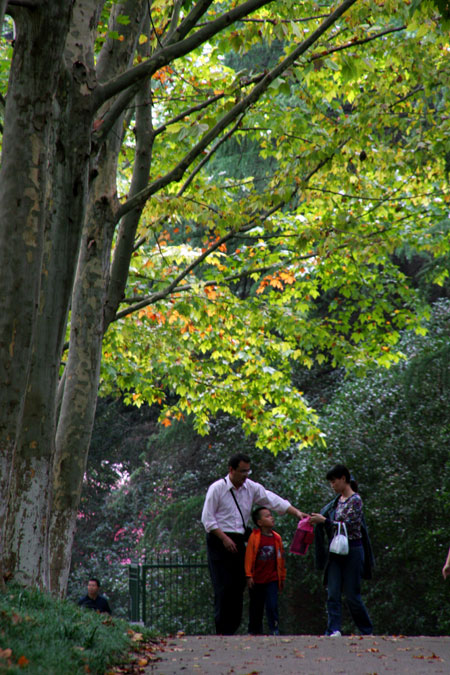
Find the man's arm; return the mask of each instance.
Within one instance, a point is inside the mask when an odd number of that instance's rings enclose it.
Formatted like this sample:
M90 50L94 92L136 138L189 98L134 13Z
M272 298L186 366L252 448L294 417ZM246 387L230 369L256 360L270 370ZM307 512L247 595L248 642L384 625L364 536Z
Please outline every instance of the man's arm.
M289 501L283 498L259 484L254 484L256 487L253 503L256 503L262 506L266 506L270 509L275 511L278 515L283 515L287 513L293 516L299 520L310 515L304 513L295 507L291 505Z
M235 553L237 552L237 547L235 543L217 524L216 513L219 506L219 488L216 482L209 487L206 495L201 517L202 523L205 528L206 532L215 536L221 541L225 549L230 552Z
M217 485L214 483L208 487L202 511L201 520L206 532L212 532L218 529L218 525L216 517L216 514L218 507L219 498L217 492Z
M445 579L450 576L450 547L449 549L445 563L443 568L442 571L443 578Z

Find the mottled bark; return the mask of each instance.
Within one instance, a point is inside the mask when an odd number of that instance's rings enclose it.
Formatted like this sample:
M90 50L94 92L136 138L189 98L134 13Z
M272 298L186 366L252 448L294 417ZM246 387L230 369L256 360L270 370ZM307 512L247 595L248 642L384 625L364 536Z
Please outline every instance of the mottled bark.
M102 194L91 208L82 241L78 268L73 297L69 354L65 368L66 378L56 437L57 452L53 478L54 494L50 532L50 557L51 577L50 586L53 591L64 593L70 564L70 556L78 506L94 418L98 386L103 332L104 280L108 270L110 250L115 221L112 207L115 201Z
M50 589L64 595L67 583L76 518L94 419L99 379L103 337L105 329L104 312L110 273L110 258L113 236L117 222L116 174L118 157L122 143L123 118L119 117L113 131L98 156L95 167L96 178L92 183L72 302L70 346L65 372L65 382L56 437L56 457L54 465L54 495L50 531ZM145 2L132 2L117 6L114 14L132 14L133 18L125 31L125 40L107 42L97 63L97 75L99 79L107 79L130 67L142 27L142 14L146 7ZM148 181L149 165L147 161L144 181ZM142 100L142 105L149 103Z
M55 95L60 77L65 37L69 26L71 1L58 3L45 3L33 9L17 9L15 14L16 36L4 120L4 129L0 178L0 270L0 291L3 301L0 317L0 463L1 484L0 539L4 548L9 545L5 537L5 517L12 486L10 480L17 470L14 464L23 415L34 346L44 248L46 218L49 205L49 166L55 151L53 130L56 116ZM11 550L7 550L7 562L4 549L0 554L6 576L10 573ZM47 34L54 34L54 39L49 42ZM30 471L40 470L35 465Z

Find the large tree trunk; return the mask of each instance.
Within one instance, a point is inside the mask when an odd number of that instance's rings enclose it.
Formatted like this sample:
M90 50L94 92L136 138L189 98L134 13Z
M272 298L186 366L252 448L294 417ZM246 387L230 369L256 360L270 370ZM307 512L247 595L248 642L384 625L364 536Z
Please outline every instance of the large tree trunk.
M39 157L38 167L43 177L39 184L42 194L41 218L45 220L44 236L45 240L38 311L34 319L35 331L26 392L23 398L23 415L18 430L9 490L8 515L4 529L5 567L21 582L45 587L49 586L48 553L48 529L52 500L51 483L54 456L56 421L56 397L64 338L82 227L86 206L92 115L87 84L91 87L96 84L92 74L93 60L86 64L78 44L71 49L70 41L65 45L69 16L67 11L66 23L61 27L61 16L54 16L54 33L61 35L59 54L55 61L54 42L47 40L48 22L44 21L41 43L49 46L35 55L35 65L42 58L45 63L56 63L58 68L51 96L47 94L51 104L51 126L46 135L45 146L48 154ZM83 27L81 21L77 27L79 37ZM64 53L70 53L65 66L63 58ZM89 46L92 55L92 42Z
M56 447L57 451L53 478L54 496L50 532L50 586L53 591L63 594L66 588L75 523L95 412L99 378L103 332L103 315L105 279L109 268L109 256L115 223L111 208L115 201L102 194L90 210L90 219L83 236L79 263L73 297L69 354L67 359L64 389L56 437Z
M2 243L0 250L0 292L4 302L0 316L0 472L1 476L0 517L1 546L5 546L5 514L11 491L11 477L22 469L15 464L18 433L21 428L36 331L36 321L40 292L40 284L49 193L49 166L55 151L54 138L52 131L58 113L55 98L61 71L65 37L69 23L71 1L58 3L46 3L32 10L20 9L15 17L16 35L4 121L4 131L0 177L0 236ZM16 563L14 552L8 549L9 559L4 566L2 576L10 574ZM38 461L35 466L29 465L29 474L42 470ZM55 36L49 41L48 34Z
M54 494L50 531L50 587L53 592L63 595L66 589L79 501L93 426L98 389L103 337L106 327L104 319L110 273L110 259L113 236L117 222L116 213L118 205L116 191L117 162L123 138L123 116L121 116L100 153L96 166L96 177L92 184L72 301L70 347L65 372L65 381L56 437L56 455L53 478ZM133 19L125 32L125 40L108 42L97 62L97 75L100 81L105 81L130 67L142 26L142 13L146 8L146 2L133 1L116 6L113 21L117 14L133 15ZM150 102L141 97L138 115L147 119L146 107ZM148 178L150 163L148 159L143 178L136 190L144 186ZM140 216L140 210L136 218L136 226ZM126 282L125 276L122 293Z

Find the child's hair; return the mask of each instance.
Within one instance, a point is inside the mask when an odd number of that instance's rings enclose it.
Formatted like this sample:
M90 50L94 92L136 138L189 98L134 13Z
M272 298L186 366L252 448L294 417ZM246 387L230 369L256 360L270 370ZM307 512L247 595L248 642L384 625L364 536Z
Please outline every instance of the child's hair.
M346 466L342 464L337 464L326 474L326 478L329 482L335 478L340 478L345 477L346 482L349 484L354 492L358 492L358 487L357 483L351 475L350 472Z
M268 510L267 507L262 506L258 506L252 513L252 519L255 525L258 525L258 521L260 520L260 512L263 510Z

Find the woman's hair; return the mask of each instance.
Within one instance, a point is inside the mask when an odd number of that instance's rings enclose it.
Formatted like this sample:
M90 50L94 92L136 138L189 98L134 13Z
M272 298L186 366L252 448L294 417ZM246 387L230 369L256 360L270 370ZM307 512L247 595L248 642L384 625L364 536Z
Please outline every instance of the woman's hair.
M358 486L356 482L348 469L345 465L341 464L336 464L326 475L326 480L330 481L336 478L340 478L345 477L346 482L350 484L350 486L354 492L358 492Z

